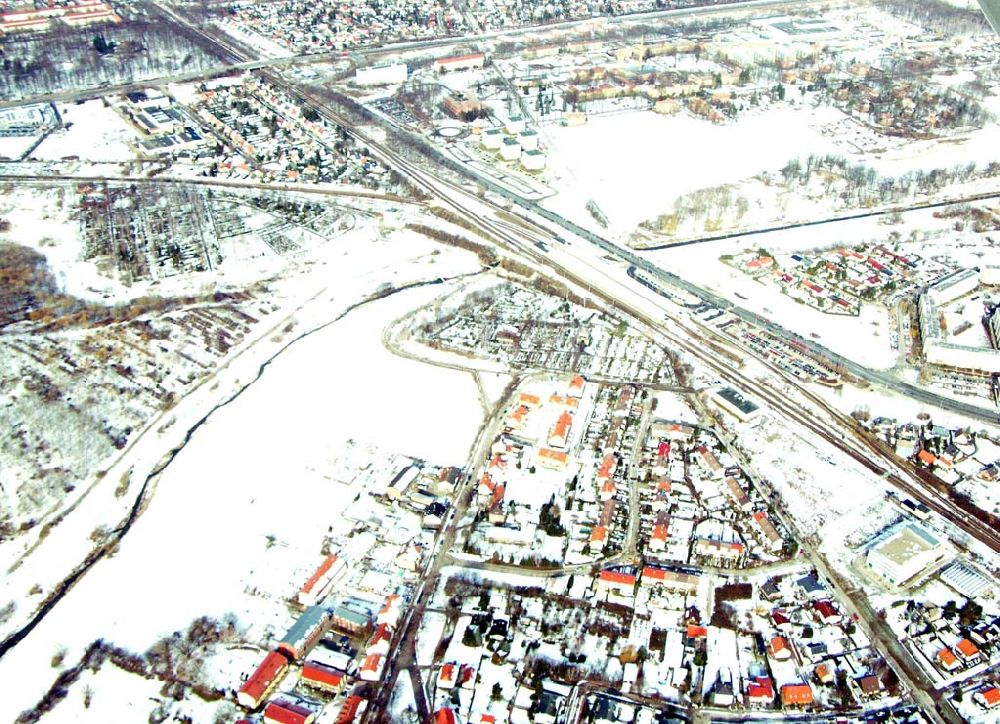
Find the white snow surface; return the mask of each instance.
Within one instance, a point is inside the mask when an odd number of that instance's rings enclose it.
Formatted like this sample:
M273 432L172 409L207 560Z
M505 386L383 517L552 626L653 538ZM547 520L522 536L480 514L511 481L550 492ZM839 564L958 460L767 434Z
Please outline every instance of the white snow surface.
M787 161L802 154L803 149L819 154L839 152L834 142L820 134L816 127L842 117L837 109L810 110L783 108L748 116L722 126L684 114L666 117L647 111L593 117L583 126L549 128L547 134L566 170L560 193L544 205L584 223L581 212L588 199L594 198L609 219L611 235L627 233L644 220L669 210L674 199L693 190L742 180L763 170L781 168Z
M65 127L50 134L32 154L32 158L43 160L56 160L69 157L77 157L83 160L100 161L128 161L136 157L128 144L137 138L136 132L119 116L98 98L79 104L66 104L58 106Z
M338 524L343 510L363 491L327 480L322 469L348 438L368 441L393 451L418 453L425 459L463 465L482 417L472 376L395 357L382 346L381 331L392 320L431 298L438 289L424 286L363 307L330 326L293 344L234 402L215 411L160 477L155 497L111 558L98 563L23 641L0 661L0 675L19 682L0 699L0 720L13 721L20 712L34 705L55 678L49 659L59 645L68 648L67 660L74 661L91 641L101 637L140 653L170 631L186 629L193 618L235 612L243 625L261 624L257 614L270 604L246 593L251 586L295 588L284 550L315 556L329 526ZM330 320L370 284L355 265L334 293L335 305L320 299ZM419 271L426 277L475 269L472 255L448 253L435 257L436 265ZM62 559L80 556L71 528L54 532L49 540L62 546ZM56 566L59 549L50 548L40 569L31 560L26 567L40 577ZM399 283L419 277L404 267ZM421 242L412 240L405 256L419 250ZM379 277L393 279L399 273L386 268ZM267 534L282 544L267 549ZM90 530L82 519L76 529Z

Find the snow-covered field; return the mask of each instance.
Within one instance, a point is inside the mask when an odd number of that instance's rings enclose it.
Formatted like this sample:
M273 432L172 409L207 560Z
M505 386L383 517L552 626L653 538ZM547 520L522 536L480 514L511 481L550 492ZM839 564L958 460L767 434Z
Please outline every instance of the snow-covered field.
M648 110L590 117L585 125L574 127L552 126L545 129L546 142L550 147L549 173L559 177L558 194L544 205L595 231L621 240L641 223L671 211L675 200L692 192L728 184L750 204L738 227L754 227L790 219L812 218L837 208L837 198L803 199L792 193L780 193L751 179L763 172L774 174L790 160L829 154L848 158L851 163L865 163L884 177L898 177L914 171L949 168L973 162L981 167L999 158L1000 125L993 123L942 139L916 140L888 139L867 129L836 108L806 100L801 104L749 110L733 121L717 125L684 112L666 117ZM871 136L888 147L877 153L863 152L849 144L851 135ZM610 222L603 230L584 207L593 198ZM1000 116L1000 97L987 97L982 103L989 112ZM964 189L971 192L992 189L991 180L968 183ZM678 234L682 237L704 232L684 227ZM957 195L963 188L956 187L948 192ZM838 133L847 136L838 142Z
M836 109L804 110L785 108L741 118L733 123L718 125L683 114L667 118L649 111L594 117L581 127L555 127L546 130L557 160L552 165L563 174L560 193L544 205L585 225L594 226L583 206L593 197L609 219L611 236L626 234L642 221L669 210L675 198L693 190L739 181L767 169L777 170L794 157L810 153L837 153L837 145L819 133L816 127L842 117Z
M821 441L788 429L782 422L769 416L762 416L757 422L738 427L740 444L750 455L757 472L781 495L787 511L805 535L814 535L823 542L822 552L840 567L845 568L856 554L850 548L865 542L868 534L876 532L898 513L886 500L884 485L841 453L830 449Z
M117 114L100 100L96 99L76 104L65 104L58 106L65 127L50 134L33 153L32 157L39 160L56 160L71 157L77 157L83 160L104 161L130 161L136 156L128 144L138 137L134 130Z
M61 288L68 294L85 299L102 299L102 292L119 292L120 288L112 288L109 279L100 275L95 265L84 261L80 236L80 223L76 216L77 195L68 187L52 189L18 187L0 196L0 216L12 224L9 232L0 234L0 241L9 241L35 249L44 255Z
M27 152L38 139L36 136L12 136L8 137L0 137L0 158L5 159L18 159Z
M955 429L967 426L976 431L985 430L995 435L1000 434L1000 427L982 422L972 422L962 415L917 401L892 392L875 388L863 390L849 384L837 389L823 387L816 385L814 390L830 404L845 413L849 413L859 410L867 410L873 418L881 416L895 418L901 421L912 421L918 419L918 414L925 413L930 415L934 423ZM976 402L968 397L963 401Z
M438 290L427 286L372 303L287 348L245 393L213 414L163 473L150 507L125 538L115 556L98 564L26 639L0 661L0 674L21 683L0 701L0 720L9 721L36 703L55 676L49 660L59 645L68 648L67 662L75 661L84 647L99 636L132 650L143 651L166 633L186 628L194 617L235 612L247 627L262 604L244 591L260 575L265 581L283 574L268 563L267 535L292 549L316 553L324 535L347 505L364 493L327 480L323 469L348 439L372 442L387 450L418 453L421 458L463 466L482 417L472 376L397 358L382 346L381 330L395 318L430 299ZM301 314L302 331L334 318L358 293L382 280L399 282L476 269L472 255L448 251L407 270L409 254L429 251L432 246L411 237L406 255L383 267L377 253L338 272L352 277ZM49 569L33 560L7 581L12 587L55 568L60 547L63 561L76 558L81 547L59 528L47 540ZM76 527L81 533L89 529L82 519Z
M153 707L150 700L159 698L160 682L146 680L107 664L96 673L86 671L72 688L69 695L44 718L46 722L63 723L67 724L85 720L111 722L145 721Z

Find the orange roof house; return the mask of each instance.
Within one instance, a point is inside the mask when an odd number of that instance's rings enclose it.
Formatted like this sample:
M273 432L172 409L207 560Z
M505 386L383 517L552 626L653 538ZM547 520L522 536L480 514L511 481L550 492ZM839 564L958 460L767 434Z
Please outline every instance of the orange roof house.
M528 406L524 405L520 405L508 418L508 427L515 428L519 428L523 425L530 410Z
M773 685L770 677L756 677L753 681L749 683L747 690L747 695L750 703L769 703L773 701L774 695Z
M363 705L367 702L363 698L357 695L350 695L345 701L340 711L336 720L336 724L352 724L355 720L360 711L363 711Z
M548 444L553 447L565 447L573 420L573 416L568 412L563 412L552 429L548 438Z
M785 638L777 635L776 637L772 638L768 646L768 651L771 656L779 660L784 660L791 657L791 651Z
M749 269L760 269L767 268L773 265L774 261L773 257L767 256L759 256L746 263L746 267Z
M541 399L538 395L522 392L519 396L519 400L522 405L526 405L530 407L538 407L541 403Z
M549 399L549 403L557 407L562 407L568 409L576 409L578 406L578 399L573 397L561 396L554 393Z
M449 708L442 708L435 712L434 717L434 724L456 724L457 720L454 711Z
M934 465L937 461L937 457L925 449L921 449L918 454L917 457L920 462L928 466Z
M974 695L974 699L982 706L987 709L992 709L1000 705L1000 689L994 686L993 686L978 692Z
M937 652L937 659L943 668L948 671L952 671L959 666L959 662L953 651L949 647L945 647Z
M493 492L488 506L491 512L496 512L500 505L503 501L505 496L505 486L501 484L502 485L497 485Z
M651 566L645 566L642 571L642 579L645 581L655 581L660 582L666 579L666 569L659 568Z
M359 678L364 681L377 681L381 676L384 657L380 654L368 654L365 658L360 668L360 674Z
M781 686L781 696L783 706L803 706L812 704L814 700L812 688L807 684L793 684Z
M825 684L834 682L834 677L832 669L829 663L822 663L815 668L815 673L818 680Z
M656 541L666 541L668 537L668 526L665 524L658 524L653 526L652 539Z
M458 56L454 56L436 59L434 62L437 69L447 68L452 66L465 68L468 67L482 67L485 61L485 54L480 52Z
M376 618L376 623L380 625L385 624L393 627L400 617L402 606L402 601L399 595L395 594L387 596L382 607L378 612Z
M343 566L343 561L338 565L338 557L332 554L327 556L316 570L303 585L297 596L299 603L306 606L313 605L333 581L339 571Z
M455 663L447 662L441 667L438 678L438 688L445 689L449 689L454 687L458 676L458 667Z
M636 581L636 576L632 574L624 573L618 571L608 570L600 571L599 579L603 581L619 584L634 585Z
M308 685L327 691L339 692L342 687L344 679L343 673L329 666L317 662L309 661L303 665L301 676L301 680Z
M956 649L959 655L964 659L969 659L977 657L979 655L980 651L976 645L970 640L964 637L956 646Z
M496 484L493 480L491 474L485 471L481 477L478 484L478 492L482 495L489 495L495 490Z
M882 690L882 684L877 676L869 674L856 680L864 695L868 697L875 697L879 696Z
M391 627L386 624L378 624L375 629L372 636L368 643L366 650L366 654L379 653L384 654L388 653L389 648L393 635Z
M692 639L703 638L707 637L707 627L696 625L688 625L686 632L687 638Z
M288 660L282 655L273 651L266 655L262 662L241 687L238 692L237 699L240 705L248 709L256 709L267 697L270 692L277 686L288 667Z
M599 544L603 545L606 542L608 534L608 527L601 525L597 525L592 530L590 540L591 544Z
M540 448L537 453L537 457L539 464L545 467L558 470L565 469L568 463L568 456L566 452L554 450L549 448Z
M620 596L626 596L630 597L634 595L637 578L635 574L612 570L602 570L598 576L596 589L601 593L608 594L614 593Z
M312 724L316 715L309 709L285 700L270 701L265 710L263 719L266 724Z

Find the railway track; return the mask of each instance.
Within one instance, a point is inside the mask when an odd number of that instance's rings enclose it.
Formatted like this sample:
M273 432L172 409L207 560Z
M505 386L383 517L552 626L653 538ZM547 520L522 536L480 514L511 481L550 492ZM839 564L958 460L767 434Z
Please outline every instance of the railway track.
M669 310L664 310L666 318L689 338L668 331L660 319L653 319L648 312L625 302L621 296L599 292L590 278L584 278L564 265L559 264L537 246L537 239L519 237L530 233L527 228L489 219L470 206L454 199L472 195L459 184L435 177L382 145L360 139L376 151L385 154L391 165L456 212L465 216L484 231L499 245L558 272L559 276L584 286L627 315L640 320L706 366L728 383L740 387L747 387L747 379L739 370L742 354L729 348L729 341L713 330L693 328ZM788 400L787 394L759 380L753 384L754 393L783 416L805 428L914 499L923 503L968 535L1000 553L1000 534L987 523L960 509L936 490L914 476L905 463L886 453L846 415L830 406L817 395L799 386L782 372L765 362L785 384L791 385L824 413L827 419L820 419ZM622 282L580 254L575 259L612 284L628 289ZM535 224L537 236L550 241L556 237L549 231ZM333 114L331 120L342 125L350 121ZM488 202L476 199L476 203L490 206ZM708 338L708 332L719 339ZM700 340L698 345L688 340Z
M343 128L352 138L368 147L371 153L446 208L467 220L469 227L517 259L527 260L539 271L584 287L613 309L651 329L656 338L689 355L727 383L742 388L752 385L754 394L792 425L797 425L847 455L849 459L937 513L971 537L1000 553L1000 533L984 522L962 510L893 455L880 448L872 438L859 431L854 421L764 361L765 369L772 373L769 379L750 380L740 367L745 354L714 329L697 327L697 320L683 317L684 309L667 299L652 300L640 296L617 264L604 262L586 253L595 247L569 243L538 222L518 215L515 221L508 212L469 191L465 186L432 174L420 163L407 159L399 151L364 135L355 128L352 121L336 111L312 89L291 83L271 69L261 69L261 75L299 101L309 103L321 116ZM396 681L393 675L384 684L379 701L383 706ZM789 398L786 385L797 391L809 403L807 407Z
M625 301L635 291L601 265L577 252L560 236L531 220L519 215L519 223L511 223L509 212L486 200L478 198L463 185L434 175L388 146L368 138L353 128L351 120L330 109L324 100L308 90L289 83L274 73L262 71L268 80L292 95L308 102L324 117L340 126L443 206L466 218L486 238L506 250L556 272L559 277L584 287L627 316L641 321L676 347L685 351L710 369L729 384L746 388L748 380L739 370L745 354L740 350L732 350L730 341L713 329L692 327L661 301L653 303L664 313L662 318L653 318L647 310ZM751 385L755 394L787 419L802 426L915 500L922 502L965 533L996 552L1000 552L1000 533L987 522L961 509L927 482L915 476L909 465L882 450L868 435L858 430L854 421L765 361L761 360L783 383L793 387L824 414L822 418L789 401L786 393L759 379ZM589 275L585 277L554 258L548 246L563 251L588 268ZM626 294L615 294L594 284L594 276L601 278L605 284L622 289ZM686 336L671 332L668 326L674 326Z
M847 455L865 469L877 475L902 492L923 503L966 533L995 551L1000 551L1000 532L987 520L983 520L961 509L909 463L901 460L884 448L864 430L859 429L855 421L827 404L822 398L803 388L795 388L814 405L822 410L829 420L821 420L793 402L785 395L765 384L759 384L754 387L754 394L772 408ZM714 364L713 370L733 384L741 385L746 383L733 378L732 371ZM691 354L697 353L697 349L690 345L684 345ZM833 421L837 426L831 426L828 421Z

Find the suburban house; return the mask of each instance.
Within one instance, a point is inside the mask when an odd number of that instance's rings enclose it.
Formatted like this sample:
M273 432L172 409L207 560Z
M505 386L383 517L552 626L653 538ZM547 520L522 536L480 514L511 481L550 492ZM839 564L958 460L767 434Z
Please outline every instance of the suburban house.
M814 697L812 689L808 684L790 684L781 687L781 697L783 707L806 706L811 705L814 701Z

